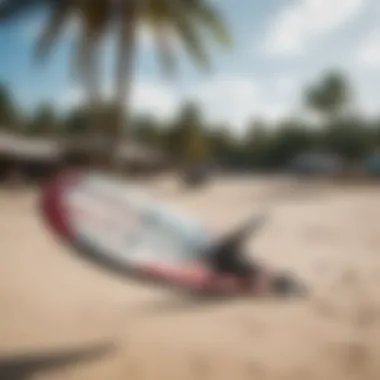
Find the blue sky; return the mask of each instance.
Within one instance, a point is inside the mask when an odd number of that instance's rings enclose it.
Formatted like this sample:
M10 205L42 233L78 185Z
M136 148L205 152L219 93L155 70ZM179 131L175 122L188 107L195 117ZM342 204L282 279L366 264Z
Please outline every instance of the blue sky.
M356 90L356 104L360 111L370 116L380 115L380 1L373 0L213 0L223 13L233 33L235 48L230 52L214 48L212 73L208 75L197 72L179 49L180 69L175 78L168 80L161 75L155 56L149 31L141 30L132 104L135 111L150 112L162 118L171 117L184 99L191 98L198 100L204 107L206 117L212 121L227 121L240 131L249 119L259 117L276 118L302 112L301 93L305 85L316 80L325 69L338 68L348 73ZM70 79L70 53L72 38L75 34L75 24L71 25L45 65L39 67L32 59L33 42L43 22L43 16L30 16L15 24L0 26L0 80L11 85L17 98L28 110L41 102L52 101L62 110L83 100L81 87ZM112 92L112 40L106 39L103 52L105 72L103 87L106 96Z

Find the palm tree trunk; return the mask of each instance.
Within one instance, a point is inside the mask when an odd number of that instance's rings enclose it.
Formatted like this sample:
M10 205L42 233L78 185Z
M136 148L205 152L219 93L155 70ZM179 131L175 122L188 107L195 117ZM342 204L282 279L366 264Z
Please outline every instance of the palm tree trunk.
M81 140L76 142L79 144L75 149L80 149L82 155L91 166L97 166L100 162L104 153L101 152L98 146L100 139L101 141L99 134L101 130L99 124L99 115L101 104L98 67L98 45L95 39L85 38L79 46L79 49L87 49L78 53L83 54L77 68L87 96L86 125L86 130L84 134L81 138L85 137L85 141Z
M127 136L131 126L131 96L135 51L138 6L132 1L125 4L122 14L118 45L118 53L116 73L116 86L115 103L117 115L116 120L116 124L113 139L113 154L117 155L117 149L120 142L124 141ZM117 168L120 163L117 156L114 161Z
M92 43L88 57L88 61L85 70L87 71L86 78L86 84L88 96L88 117L89 127L88 134L89 132L90 158L90 164L95 167L100 166L106 166L108 163L108 155L109 155L107 147L104 143L105 126L103 125L103 116L102 118L103 107L102 98L100 93L99 70L99 60L98 62L99 45L95 39Z
M91 164L96 166L100 164L104 164L105 152L103 147L99 145L102 140L102 132L103 126L100 125L101 119L101 108L102 106L101 101L99 81L98 64L96 50L92 51L92 58L88 66L88 74L89 114L89 120L90 128L89 132L92 139L90 146L91 154L90 152Z

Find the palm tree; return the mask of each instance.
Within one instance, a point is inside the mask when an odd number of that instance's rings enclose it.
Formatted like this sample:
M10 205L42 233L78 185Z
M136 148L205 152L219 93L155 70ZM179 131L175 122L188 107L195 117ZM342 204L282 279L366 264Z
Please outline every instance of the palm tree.
M107 30L112 27L116 30L118 55L116 61L115 106L118 111L116 141L124 136L125 119L128 123L130 116L130 105L131 86L133 75L133 66L136 50L136 33L139 25L146 24L153 30L157 39L157 46L161 63L168 74L174 73L175 67L175 60L173 52L172 38L176 36L183 43L193 59L200 68L209 69L209 61L203 31L211 32L218 42L228 46L231 42L229 34L216 9L206 0L68 0L4 0L0 5L0 22L11 19L24 13L42 7L47 7L50 12L50 17L37 42L37 57L45 58L62 30L74 15L79 19L81 33L77 41L77 51L75 55L75 73L79 75L87 89L90 101L94 106L94 111L99 100L99 82L97 53L101 42Z
M139 25L147 25L152 31L155 37L157 50L160 63L166 75L173 75L176 70L176 63L173 40L175 38L184 45L191 58L199 69L210 69L209 58L203 32L211 32L215 40L223 46L231 46L231 38L228 30L217 10L206 0L143 0L125 2L121 4L118 21L118 56L116 62L117 67L115 81L115 105L120 112L117 129L117 138L124 137L126 124L128 131L131 108L127 107L122 111L131 96L131 87L133 76L133 64L135 56L136 42L136 32Z
M207 141L207 137L203 118L202 111L196 103L190 102L184 102L174 123L175 127L175 132L172 136L172 143L177 151L177 162L182 166L186 166L199 163L207 159L209 151Z
M0 22L7 22L31 12L46 10L49 15L48 19L36 41L35 52L35 57L38 62L44 62L50 53L53 46L64 29L68 26L70 22L76 19L79 23L79 35L77 38L73 56L73 73L76 80L80 80L86 89L89 99L89 109L91 109L91 116L92 124L97 124L97 110L100 103L98 66L97 53L105 31L110 22L109 5L109 0L96 0L96 7L93 0L4 0L0 5ZM94 128L95 131L100 128Z
M327 119L331 123L344 111L350 100L350 90L345 77L338 72L330 72L315 86L307 90L306 95L306 102L309 106L317 111Z
M25 13L41 9L46 9L49 13L49 17L37 40L35 53L38 60L44 60L47 56L60 34L70 21L75 18L79 19L80 30L80 34L77 40L76 51L74 62L75 73L84 81L89 91L90 95L95 96L97 93L96 89L97 79L96 65L97 61L95 55L106 28L110 20L108 11L109 9L108 0L97 0L95 7L93 1L89 0L4 0L0 5L0 22L10 21L17 17L21 16Z
M58 136L60 129L60 121L52 104L47 103L43 103L38 106L35 111L31 119L29 124L26 129L25 132L30 135L41 136L45 137L48 136Z
M8 130L6 129L11 129L14 125L16 121L16 105L14 101L13 97L11 93L6 85L0 83L0 130L3 129Z

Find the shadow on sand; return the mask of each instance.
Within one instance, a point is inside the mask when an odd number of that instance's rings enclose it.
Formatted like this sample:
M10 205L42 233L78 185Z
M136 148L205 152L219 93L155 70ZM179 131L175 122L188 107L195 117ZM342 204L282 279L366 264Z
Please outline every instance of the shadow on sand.
M85 362L98 360L116 351L116 345L111 342L102 343L56 351L34 352L23 353L10 356L6 356L0 357L0 380L26 380L31 378L46 371L59 370Z
M151 317L177 315L182 313L201 312L220 307L229 307L244 302L248 302L257 305L262 305L275 303L278 304L287 304L305 301L305 298L290 297L284 298L273 295L263 296L225 296L227 295L221 296L183 295L180 294L171 296L151 302L140 305L135 308L128 310L128 313L137 317Z
M151 315L178 313L184 312L185 313L193 311L196 312L211 308L228 304L236 303L243 298L221 297L212 297L187 295L185 296L176 295L161 299L141 305L133 311L138 315L142 315L146 316Z

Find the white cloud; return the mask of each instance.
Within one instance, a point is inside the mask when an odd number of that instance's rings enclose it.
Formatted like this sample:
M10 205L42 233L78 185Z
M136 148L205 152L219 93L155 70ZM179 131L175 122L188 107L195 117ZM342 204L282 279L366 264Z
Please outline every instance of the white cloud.
M207 117L215 121L227 121L237 125L244 123L249 116L252 109L257 101L259 92L255 83L248 78L240 77L218 77L210 80L202 84L191 91L190 95L203 106Z
M376 28L378 29L372 31L372 32L366 39L359 51L357 55L359 65L368 68L375 68L380 69L380 28Z
M144 26L140 26L137 33L139 39L142 44L148 44L152 43L153 40L153 36L151 32L148 28Z
M190 92L191 97L196 100L202 105L207 119L213 122L227 122L236 128L236 132L242 131L251 118L258 117L265 117L272 120L284 115L289 107L287 104L269 100L264 96L263 85L249 77L241 76L220 76L206 82L197 87Z
M266 102L268 103L263 102L260 106L260 108L256 110L255 116L263 117L271 121L275 121L281 118L286 116L291 115L292 111L293 108L291 104L282 103L278 102Z
M62 96L58 100L59 105L65 109L75 106L83 102L84 98L83 92L79 88L75 87L71 87L64 91Z
M276 55L294 55L302 53L306 48L318 38L344 26L353 19L358 16L361 11L365 9L367 2L366 0L301 0L294 1L274 18L272 26L269 31L264 48L268 53Z
M153 114L159 118L168 118L174 113L179 99L175 92L172 88L161 83L141 80L135 83L132 88L131 105L134 112L149 113ZM76 87L71 87L65 91L58 101L61 107L68 108L83 103L85 100L85 95L81 89ZM104 89L103 94L106 99L110 99L112 94L110 85L107 85Z
M211 122L228 122L234 127L236 132L242 131L249 120L254 117L263 117L273 120L285 115L291 108L288 103L266 100L263 94L262 87L249 78L237 76L233 77L220 76L193 86L185 91L177 91L172 87L161 82L144 80L137 80L133 87L131 105L134 113L149 113L161 119L169 119L174 116L178 108L185 99L192 99L199 102L205 114L205 118ZM62 97L59 102L65 108L81 103L85 99L82 92L76 88L70 88ZM107 86L103 91L107 99L111 94L111 86Z
M160 118L168 118L174 113L179 102L178 96L174 90L169 86L159 83L147 81L140 81L134 86L132 94L132 109L137 112L151 113Z
M277 76L279 77L273 79L274 87L273 85L274 94L276 95L287 96L293 96L295 92L299 91L300 84L298 79L293 75L288 74L285 74L281 75Z

